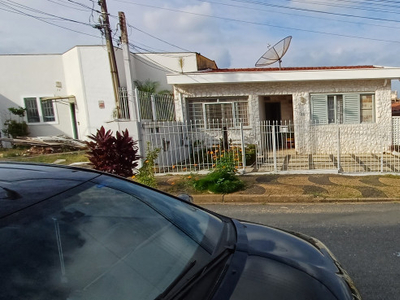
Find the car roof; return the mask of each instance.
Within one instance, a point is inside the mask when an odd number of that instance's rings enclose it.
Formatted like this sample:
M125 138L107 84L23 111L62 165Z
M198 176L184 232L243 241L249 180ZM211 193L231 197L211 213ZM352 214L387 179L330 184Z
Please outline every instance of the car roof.
M102 173L96 171L62 166L38 164L14 163L8 163L0 162L0 219L44 200L77 186L87 181L102 175Z

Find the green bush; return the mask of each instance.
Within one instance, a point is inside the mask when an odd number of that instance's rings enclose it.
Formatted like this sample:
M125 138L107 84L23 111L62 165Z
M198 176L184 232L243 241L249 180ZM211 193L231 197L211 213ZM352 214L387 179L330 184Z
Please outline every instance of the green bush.
M26 136L29 134L28 127L27 123L25 121L19 122L18 121L9 119L10 120L6 120L4 124L6 127L3 131L7 136L11 136L13 138Z
M19 107L18 108L10 107L8 109L10 113L10 118L5 121L4 126L5 124L5 129L1 130L5 133L6 136L14 138L21 136L26 136L29 134L28 127L27 123L24 121L22 121L22 119L25 115L25 108ZM17 121L11 118L11 114L12 114L16 116L18 116L20 121Z
M116 137L113 136L111 130L105 131L103 126L97 131L96 135L88 136L93 141L85 142L89 149L87 152L88 159L93 165L95 169L109 173L127 177L133 176L133 170L138 164L137 160L139 158L137 154L138 149L136 145L137 142L130 137L128 130L122 131L122 134L118 132L116 133Z
M157 158L160 151L159 147L150 151L150 143L147 144L147 149L146 158L142 166L134 177L139 183L155 188L157 187L157 183L155 179L154 171L155 161Z
M244 188L244 183L235 175L237 171L235 163L235 158L236 154L231 151L222 151L220 155L216 159L215 169L205 177L194 182L194 188L200 191L204 191L208 190L214 193L223 193L223 194L235 192Z

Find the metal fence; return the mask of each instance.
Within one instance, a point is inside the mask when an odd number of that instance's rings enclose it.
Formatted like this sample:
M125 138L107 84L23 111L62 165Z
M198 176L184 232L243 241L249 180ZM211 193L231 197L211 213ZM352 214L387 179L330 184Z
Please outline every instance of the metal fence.
M298 173L309 172L318 173L323 172L356 173L366 172L393 173L400 173L400 138L396 139L396 135L400 135L400 120L394 121L392 130L386 126L373 123L348 125L339 124L296 124L289 122L260 122L254 127L235 126L233 122L226 120L213 120L206 122L145 122L141 122L144 145L148 145L150 150L158 148L160 152L156 163L156 172L161 173L210 171L219 163L227 159L232 159L238 170L249 172Z
M140 118L141 120L162 121L175 121L175 110L174 99L172 95L166 94L153 94L141 91L136 91L138 103Z
M156 172L160 173L181 172L196 172L215 168L218 163L223 161L232 160L238 170L244 169L246 163L243 136L243 126L232 127L230 121L210 120L205 127L204 122L142 122L142 130L144 145L148 145L148 150L159 149L159 155L156 164Z
M152 121L175 121L175 108L174 99L172 95L168 94L154 94L141 91L135 89L132 93L132 99L137 98L137 108L139 115L139 120ZM120 87L119 93L120 118L129 120L131 118L131 114L129 104L129 91L124 87ZM132 106L134 102L133 100Z
M325 125L319 124L295 124L288 122L262 122L259 124L260 130L260 138L257 144L257 152L256 169L260 172L291 172L312 171L316 172L327 171L346 173L375 172L400 172L400 153L396 153L390 128L386 126L375 124L342 125L332 124Z

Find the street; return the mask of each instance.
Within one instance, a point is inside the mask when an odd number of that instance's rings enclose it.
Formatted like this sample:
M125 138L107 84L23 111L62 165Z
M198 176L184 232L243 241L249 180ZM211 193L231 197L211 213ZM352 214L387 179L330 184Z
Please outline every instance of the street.
M374 204L308 204L244 205L202 205L206 208L231 217L274 226L303 233L318 238L329 247L353 279L364 300L391 300L400 299L400 203L376 203Z

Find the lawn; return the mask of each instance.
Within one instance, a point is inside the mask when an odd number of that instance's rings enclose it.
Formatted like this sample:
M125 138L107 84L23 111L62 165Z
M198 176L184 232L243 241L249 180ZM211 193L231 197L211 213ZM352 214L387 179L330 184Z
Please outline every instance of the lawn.
M0 148L0 161L10 161L23 162L46 163L55 163L64 165L68 165L77 162L89 162L85 151L64 152L48 154L30 155L27 152L28 148L18 148L8 149Z

